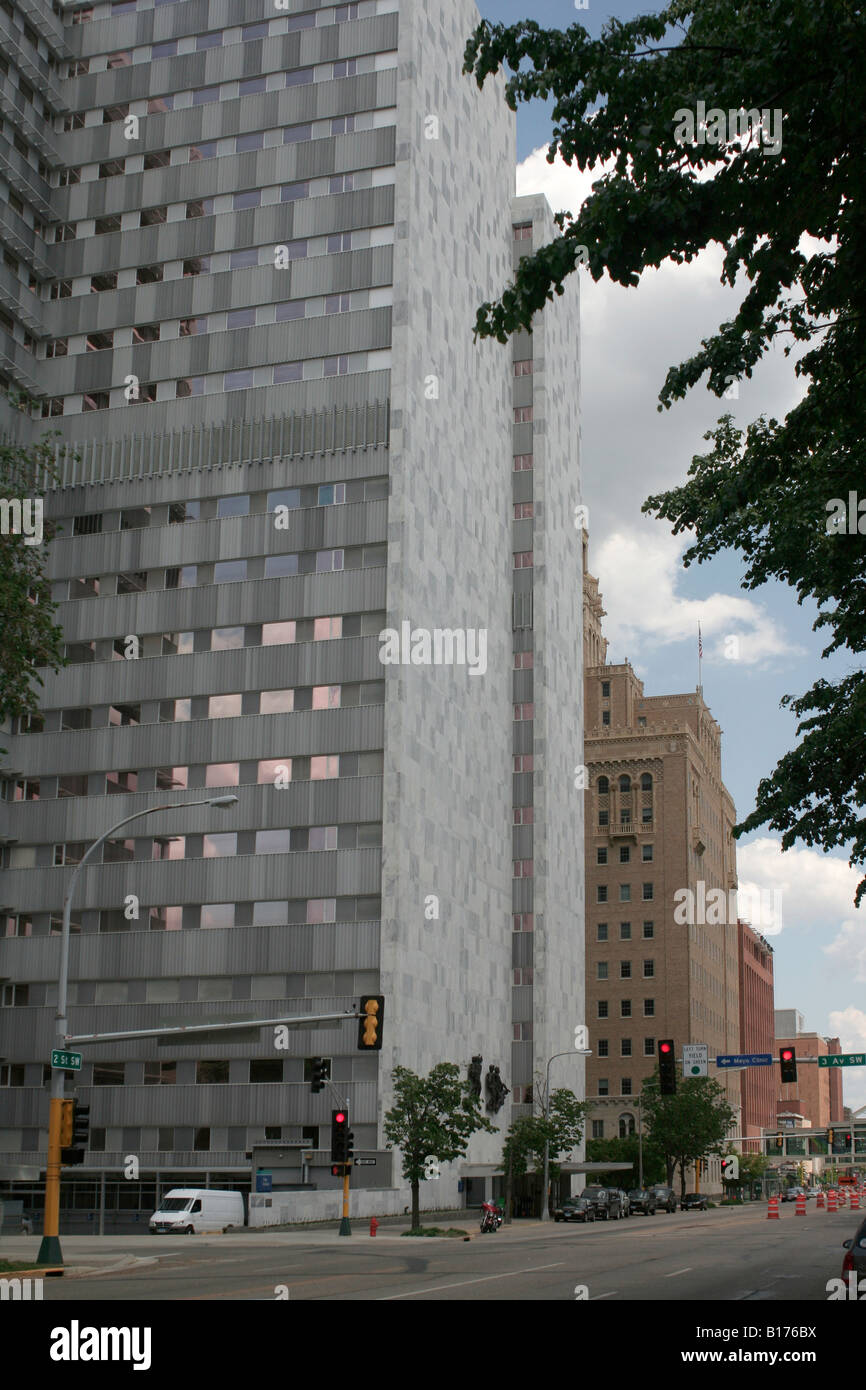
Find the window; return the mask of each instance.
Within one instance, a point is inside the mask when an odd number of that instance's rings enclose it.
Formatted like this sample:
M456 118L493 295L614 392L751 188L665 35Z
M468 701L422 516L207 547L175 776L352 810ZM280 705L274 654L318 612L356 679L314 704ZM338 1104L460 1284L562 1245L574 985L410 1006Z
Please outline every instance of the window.
M605 709L602 713L602 726L610 726L611 720L610 711Z
M599 961L597 964L597 980L607 980L609 977L609 966L607 961Z
M632 1008L630 1000L622 1000L620 1004L620 1016L623 1018L628 1018L632 1016Z
M651 998L644 998L644 1008L643 1012L645 1017L653 1017L655 1014L655 1001Z
M655 1037L645 1037L644 1042L643 1051L645 1056L651 1057L655 1055Z
M624 1096L628 1096L632 1094L632 1078L624 1077L621 1082L621 1094Z
M108 409L110 405L110 399L109 392L94 392L90 394L84 394L82 398L82 411L85 412Z
M252 267L258 265L259 255L259 249L255 247L242 250L236 251L230 253L230 269L238 269Z
M598 824L600 828L607 827L609 823L609 812L606 810L600 810L598 816Z
M228 1084L230 1063L227 1059L217 1061L198 1061L196 1065L196 1084Z
M620 863L626 864L630 862L630 846L620 846L619 859Z
M600 1139L604 1138L604 1121L600 1120L592 1120L592 1139Z
M208 858L235 856L237 836L235 831L215 834L204 834L203 839L203 857Z
M609 1096L609 1080L606 1078L599 1078L598 1085L598 1096Z
M631 962L626 960L620 961L620 979L627 979L631 978Z
M176 1061L160 1062L145 1061L144 1066L144 1085L175 1085L177 1081L177 1065Z
M513 407L513 419L514 423L529 423L533 421L533 406L525 406Z
M598 778L597 788L599 795L609 795L609 780L605 775Z
M104 1062L102 1063L94 1063L92 1085L97 1086L107 1086L124 1085L124 1062Z
M597 1003L597 1017L600 1019L606 1019L609 1015L609 1005L607 1000L599 1000Z
M88 781L87 774L68 774L59 777L57 794L58 798L64 798L87 795ZM38 790L38 782L36 785Z
M644 824L653 822L653 813L652 806L649 805L642 807L642 815L641 819Z
M211 1133L209 1127L200 1127L195 1129L194 1135L193 1146L193 1151L209 1151L211 1144Z
M117 288L118 272L109 272L100 274L91 277L91 292L100 292Z
M200 911L200 929L212 929L233 927L235 923L235 903L215 904L202 904Z
M643 888L642 897L644 901L652 901L654 896L653 882L643 882Z
M623 941L631 940L631 922L620 922L620 940Z
M599 1039L597 1043L597 1055L600 1057L605 1057L609 1056L609 1041L606 1039Z
M642 862L652 862L653 858L653 844L642 844Z
M599 903L606 903L608 900L608 889L606 885L597 885L597 896L596 901Z
M249 1079L250 1083L264 1083L283 1082L283 1064L281 1059L251 1059Z
M101 179L113 177L125 174L125 159L114 159L100 163L99 168L99 178Z
M610 681L601 681L601 694L602 698L610 698Z
M654 978L654 960L650 959L645 959L643 962L643 978Z
M152 283L158 283L163 281L163 266L158 264L138 268L136 274L136 285L142 285Z
M640 780L641 786L641 790L645 792L651 792L653 787L653 777L648 773L643 773Z
M621 1051L620 1055L624 1057L630 1057L632 1054L632 1040L629 1038L623 1038L621 1041Z
M631 902L631 886L628 884L619 884L619 898L620 902Z
M597 932L596 939L600 942L605 942L609 940L608 931L608 923L597 923Z
M29 1005L29 984L8 984L3 987L1 1002L3 1007L19 1007Z
M643 939L652 939L654 936L654 923L651 921L643 921Z
M621 793L630 793L631 789L631 780L628 774L622 774L619 779L619 789Z

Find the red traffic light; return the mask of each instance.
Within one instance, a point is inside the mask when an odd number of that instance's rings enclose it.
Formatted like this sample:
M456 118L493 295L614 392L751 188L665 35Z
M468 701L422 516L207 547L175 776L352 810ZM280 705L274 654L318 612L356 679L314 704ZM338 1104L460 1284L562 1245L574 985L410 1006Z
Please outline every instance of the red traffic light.
M660 1051L665 1054L671 1052L671 1044L664 1042L660 1044Z
M791 1049L782 1049L781 1054L782 1059L786 1061L790 1061L793 1057L793 1053Z
M339 1124L343 1124L346 1120L346 1115L342 1112L336 1112L334 1116L335 1123Z

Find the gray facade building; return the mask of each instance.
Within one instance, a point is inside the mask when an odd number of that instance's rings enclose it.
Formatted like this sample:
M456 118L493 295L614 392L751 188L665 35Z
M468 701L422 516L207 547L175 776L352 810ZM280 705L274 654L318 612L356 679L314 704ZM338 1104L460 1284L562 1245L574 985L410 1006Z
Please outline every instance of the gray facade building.
M25 444L56 428L58 479L45 488L45 511L59 526L48 563L70 664L45 678L40 719L4 734L0 968L0 1165L44 1163L60 911L70 865L115 821L167 802L83 872L73 911L71 1033L352 1009L364 992L385 996L384 1050L359 1053L355 1023L180 1044L149 1039L86 1046L74 1093L91 1106L91 1148L84 1167L63 1180L88 1207L87 1176L139 1156L144 1208L161 1182L244 1183L253 1144L284 1142L312 1154L306 1171L320 1193L334 1188L327 1155L332 1093L310 1094L309 1057L327 1056L336 1093L348 1101L356 1149L378 1156L362 1175L378 1211L406 1206L399 1166L382 1148L395 1064L424 1072L441 1060L498 1066L512 1094L495 1121L530 1112L533 1077L583 1022L583 824L573 773L582 751L580 480L576 286L508 347L471 339L475 306L503 286L528 237L548 239L554 226L544 199L512 199L515 131L498 82L479 90L460 73L463 44L478 16L470 1L263 4L261 0L136 0L71 6L16 0L0 9L0 241L0 430ZM456 1205L460 1179L490 1184L502 1136L488 1135L424 1187L424 1205ZM210 793L239 796L232 811L181 807ZM446 631L444 660L427 662L419 634ZM384 660L383 630L412 635L395 663ZM577 1067L553 1081L581 1089Z

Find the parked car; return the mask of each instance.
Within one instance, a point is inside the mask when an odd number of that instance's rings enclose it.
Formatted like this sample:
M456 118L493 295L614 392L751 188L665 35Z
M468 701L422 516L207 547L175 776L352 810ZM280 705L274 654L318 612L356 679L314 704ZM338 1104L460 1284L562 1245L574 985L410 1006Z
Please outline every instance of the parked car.
M631 1212L647 1215L655 1215L657 1210L657 1200L654 1190L637 1188L629 1190L628 1194Z
M680 1204L680 1210L690 1210L694 1209L707 1210L707 1196L703 1193L692 1192L685 1195Z
M576 1197L564 1200L560 1205L554 1208L553 1215L556 1222L565 1221L594 1222L596 1218L596 1208L592 1201L582 1194Z
M656 1185L652 1190L656 1200L657 1208L670 1213L676 1212L678 1203L674 1190L670 1187L662 1185Z
M846 1252L842 1265L842 1277L848 1284L848 1276L853 1271L856 1276L857 1285L860 1279L866 1277L866 1218L861 1223L854 1237L843 1242ZM853 1279L850 1283L856 1283Z
M593 1204L597 1218L605 1220L610 1219L619 1219L623 1212L620 1194L617 1189L592 1186L585 1189L582 1195Z

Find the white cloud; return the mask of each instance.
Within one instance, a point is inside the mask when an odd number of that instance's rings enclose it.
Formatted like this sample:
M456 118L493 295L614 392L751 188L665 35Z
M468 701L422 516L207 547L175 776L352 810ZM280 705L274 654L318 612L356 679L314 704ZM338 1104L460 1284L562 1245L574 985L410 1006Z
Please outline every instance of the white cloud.
M737 865L740 884L752 884L764 891L781 890L784 929L808 931L815 927L837 930L835 941L822 949L828 955L840 954L837 945L848 929L852 934L861 933L864 969L866 966L866 911L853 909L853 898L860 874L850 868L844 859L806 846L795 846L783 853L779 839L764 836L737 847ZM851 961L849 957L845 962L845 975L851 979Z
M830 1011L829 1016L830 1036L839 1036L842 1052L866 1052L866 1012L850 1004L843 1010ZM843 1102L855 1111L866 1104L866 1071L862 1068L846 1068L841 1071L843 1079Z
M760 665L779 657L799 653L802 649L791 643L759 602L744 596L718 593L699 599L686 598L677 591L686 584L680 559L686 543L655 526L638 528L623 526L609 534L593 550L590 569L598 576L606 613L604 631L611 644L610 660L618 661L649 645L654 647L687 640L696 644L697 626L700 620L705 662L734 660L746 665Z

